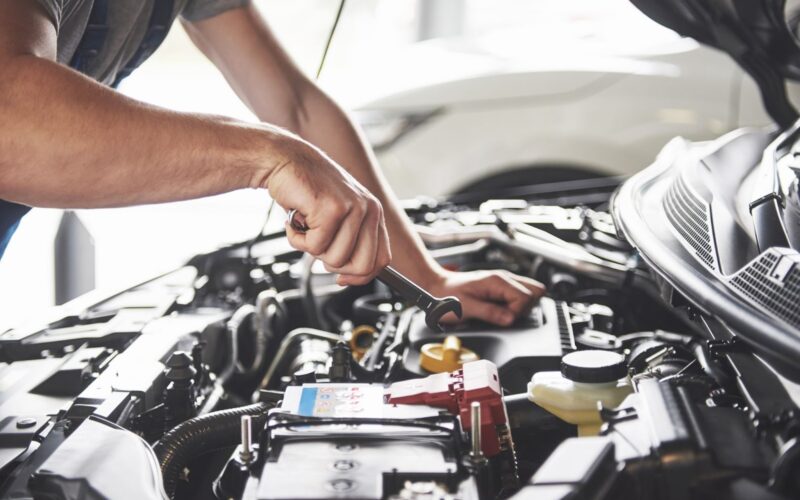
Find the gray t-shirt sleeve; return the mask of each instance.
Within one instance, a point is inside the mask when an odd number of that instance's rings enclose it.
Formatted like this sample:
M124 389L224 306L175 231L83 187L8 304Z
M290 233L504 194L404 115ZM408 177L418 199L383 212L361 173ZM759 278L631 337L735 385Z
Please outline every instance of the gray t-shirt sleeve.
M188 21L196 21L212 17L228 10L248 4L251 0L189 0L182 12L181 16ZM57 2L59 0L49 0Z
M60 27L62 17L63 5L65 0L37 0L51 19L56 27L56 31L58 32Z

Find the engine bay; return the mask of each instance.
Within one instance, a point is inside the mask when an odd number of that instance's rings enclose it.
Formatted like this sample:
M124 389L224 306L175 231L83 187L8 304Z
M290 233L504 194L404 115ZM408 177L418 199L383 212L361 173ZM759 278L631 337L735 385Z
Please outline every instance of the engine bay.
M792 468L797 419L787 383L721 323L669 290L619 232L608 210L613 183L583 181L516 197L410 201L404 208L438 262L452 270L507 270L544 282L549 292L528 315L507 328L467 321L439 334L428 327L420 309L406 304L380 283L342 288L319 264L291 248L281 231L193 258L185 267L101 300L85 298L65 305L49 320L0 334L0 460L3 498L48 498L307 499L318 498L614 498L618 499L757 498L770 487L791 497L800 491Z

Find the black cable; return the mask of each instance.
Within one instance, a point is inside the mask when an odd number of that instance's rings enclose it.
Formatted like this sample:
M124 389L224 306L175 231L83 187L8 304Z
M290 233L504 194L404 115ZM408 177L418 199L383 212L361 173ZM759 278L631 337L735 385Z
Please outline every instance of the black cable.
M267 412L272 406L264 403L258 403L252 405L209 413L186 421L169 431L154 447L164 478L164 487L169 498L173 498L182 473L191 460L204 453L236 444L240 436L240 422L243 415L250 415L253 419L252 428L257 432L261 430L268 417Z
M319 307L314 294L312 281L313 275L312 268L316 259L310 257L305 263L301 279L302 301L306 315L310 325L315 328L327 330L323 314ZM340 21L341 15L345 4L345 0L341 0L332 26L327 39L319 65L316 75L315 80L318 80L325 64L331 43Z
M271 199L264 222L261 227L261 228L254 238L248 242L247 249L247 259L252 261L252 250L253 246L257 243L264 234L271 218L271 216L275 203L274 199Z
M313 267L316 259L308 253L302 261L303 266L300 278L300 286L302 303L308 325L313 328L328 331L327 325L323 323L324 319L315 296L312 280L313 280Z
M386 315L384 321L379 337L367 353L364 365L368 371L374 371L377 363L379 361L380 357L383 352L383 348L389 338L395 330L395 326L397 322L397 314L391 313Z
M771 473L770 486L777 491L790 495L796 493L800 487L796 471L799 470L797 466L800 461L800 441L796 436L788 441L781 447L779 455L773 464Z
M326 426L337 425L373 425L418 428L434 431L442 432L448 435L453 434L453 429L426 423L411 421L406 422L400 421L395 422L380 418L372 419L338 418L333 419L327 419L324 421L316 421L312 420L293 422L284 422L272 424L268 426L269 430L280 428L285 428L290 429L296 427ZM379 435L385 435L382 431Z
M425 434L414 435L408 434L399 434L395 435L378 432L370 433L334 432L325 431L324 439L332 441L337 440L346 440L350 441L365 440L398 441L404 443L415 443L435 446L441 449L445 454L452 454L453 446L445 440L455 438L451 435L443 439L433 439L431 435ZM303 433L289 436L283 435L280 436L282 443L310 442L320 443L320 435L312 433L302 434ZM437 438L439 436L433 436L433 438ZM557 419L554 415L552 418Z
M318 68L316 74L316 80L319 80L322 71L327 58L328 53L335 33L337 29L345 3L345 0L341 0L332 26L328 36Z
M333 38L338 27L345 3L345 0L341 0L332 26L327 38L316 74L315 80L318 80L320 76L326 60ZM266 219L259 232L249 243L247 250L248 259L252 257L252 248L259 239L264 233L269 222L272 211L275 204L275 200L271 200Z
M433 422L441 421L442 417L426 417L415 419L385 418L353 417L347 418L335 417L331 418L327 417L303 416L280 412L275 412L267 416L267 430L278 428L291 428L297 426L355 425L376 425L419 428L443 432L449 435L455 432L456 427L451 428ZM274 422L276 418L281 418L282 422Z

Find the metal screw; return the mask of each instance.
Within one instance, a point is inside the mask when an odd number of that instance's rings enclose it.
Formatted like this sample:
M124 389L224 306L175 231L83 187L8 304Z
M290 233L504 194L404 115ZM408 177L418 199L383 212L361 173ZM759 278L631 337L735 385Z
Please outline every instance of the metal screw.
M405 481L405 488L416 495L428 495L433 494L436 488L436 483L432 481L423 481L417 482Z
M356 466L355 461L344 459L340 460L336 460L333 465L334 469L341 471L353 470Z
M338 492L345 492L354 489L354 482L350 480L346 479L335 479L337 480L330 481L329 485L333 491Z
M482 446L481 425L481 406L480 402L472 402L470 407L471 425L472 429L471 436L471 457L476 459L483 458Z
M29 417L27 418L21 418L17 421L16 426L19 429L24 429L32 427L36 425L37 421L35 418L31 418Z
M351 443L340 443L335 446L335 447L338 451L347 453L350 452L354 451L356 449L356 445Z
M240 460L244 463L248 463L253 459L252 444L252 439L251 416L247 415L243 415L240 420L241 428L241 449L239 455Z

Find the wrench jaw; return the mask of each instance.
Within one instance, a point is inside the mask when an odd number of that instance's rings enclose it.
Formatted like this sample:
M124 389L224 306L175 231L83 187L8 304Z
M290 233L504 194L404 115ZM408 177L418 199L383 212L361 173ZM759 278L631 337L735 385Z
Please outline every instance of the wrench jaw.
M444 331L440 323L441 318L452 311L460 319L463 313L461 304L458 298L451 296L440 298L434 297L391 267L387 266L376 277L383 282L402 297L412 302L425 312L425 320L428 327L440 333ZM296 231L305 233L308 229L303 216L295 209L288 211L288 223Z
M453 296L449 296L437 300L433 306L425 311L425 317L426 325L431 329L440 333L444 331L440 323L442 317L451 312L455 314L460 319L463 313L461 303L459 299Z

